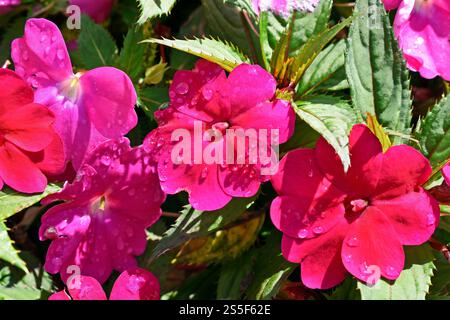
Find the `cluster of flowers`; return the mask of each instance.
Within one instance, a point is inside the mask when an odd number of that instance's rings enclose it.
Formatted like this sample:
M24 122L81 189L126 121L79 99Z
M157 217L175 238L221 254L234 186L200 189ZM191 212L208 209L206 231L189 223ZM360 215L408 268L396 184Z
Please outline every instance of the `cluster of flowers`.
M42 203L63 202L50 208L41 219L40 240L52 240L44 268L51 273L59 273L65 282L70 278L69 267L74 265L80 267L82 288L68 287L72 299L89 298L86 292L93 294L92 298L107 299L99 283L105 282L113 270L123 272L115 284L111 298L157 298L159 290L156 279L145 271L138 269L135 257L143 253L147 244L145 230L159 219L165 195L188 191L191 205L198 210L214 210L222 208L234 197L250 197L256 194L262 183L270 180L279 195L270 206L273 224L283 233L282 252L288 260L300 263L303 283L312 288L330 288L341 282L348 272L363 281L367 280L372 265L378 266L384 278L396 280L404 266L403 245L418 245L428 240L439 223L439 204L422 187L432 173L429 161L413 148L403 145L393 147L384 153L376 136L364 125L355 125L350 135L351 168L345 173L335 150L322 138L313 149L298 149L290 152L282 159L278 172L272 176L264 174L262 162L239 164L189 164L174 162L171 156L174 145L170 135L177 129L194 130L195 123L201 122L202 128L220 132L228 128L279 130L278 144L284 143L294 134L295 116L289 102L275 97L277 83L273 76L257 65L242 64L228 75L217 65L200 59L193 71L177 71L169 90L170 105L155 114L159 127L149 134L142 145L133 148L124 136L137 124L135 88L128 76L116 68L105 67L74 74L64 40L57 26L45 19L29 19L26 24L24 37L12 41L12 50L15 72L0 68L0 187L5 184L23 193L43 192L49 180L69 180L61 191L44 199ZM204 142L202 149L214 144L224 147L225 139ZM67 293L60 293L52 298L68 299ZM449 166L443 170L448 182ZM407 6L412 2L404 0L402 5ZM244 157L250 152L247 145ZM398 14L404 17L405 9ZM438 0L428 2L438 4Z

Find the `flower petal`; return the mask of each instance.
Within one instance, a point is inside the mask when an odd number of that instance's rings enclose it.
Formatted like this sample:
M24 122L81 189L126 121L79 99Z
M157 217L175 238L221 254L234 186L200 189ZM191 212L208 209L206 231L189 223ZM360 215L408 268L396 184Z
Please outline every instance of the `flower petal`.
M376 189L374 193L374 199L387 199L396 197L410 192L427 181L432 172L432 169L428 160L418 151L410 146L401 145L390 147L383 157L382 167Z
M34 163L21 151L12 144L6 141L0 148L0 177L10 187L20 192L27 193L39 193L44 191L47 185L47 179Z
M331 229L339 222L344 219L345 209L342 204L334 207L328 207L325 205L323 209L319 210L320 199L311 201L310 199L288 196L282 196L277 198L271 203L270 213L272 221L275 227L290 237L303 239L317 237L327 232Z
M120 275L116 281L111 291L110 300L159 300L160 296L160 286L157 278L153 274L146 270L140 268L128 269Z
M373 201L373 206L383 212L395 230L402 245L419 245L430 239L439 222L439 217L440 213L439 206L435 199L430 196L425 190L421 189L417 192L411 192L393 199Z
M69 293L73 300L107 300L106 295L102 287L98 281L92 277L81 275L82 276L75 277L73 283L68 283L68 289Z
M342 190L356 197L366 197L372 194L377 184L381 168L381 160L382 148L380 143L376 136L364 125L355 125L352 129L349 138L349 149L351 157L351 165L347 173L344 172L343 166L339 157L333 148L321 137L317 143L315 153L315 157L320 169L333 184Z
M378 281L381 275L388 279L397 279L404 267L404 252L396 232L390 222L383 213L375 207L372 206L367 208L364 212L351 226L345 238L342 250L342 260L347 270L353 275L359 279L373 285Z
M28 19L25 25L25 34L23 38L16 39L12 43L12 58L14 62L16 72L35 87L47 86L50 83L60 82L67 79L73 75L71 62L67 50L63 37L57 26L51 21L44 19Z
M4 138L11 142L20 148L27 151L34 152L42 151L45 148L53 141L55 133L51 126L55 119L53 114L47 107L37 104L29 104L24 106L13 109L9 109L6 113L0 114L0 130L4 132Z
M266 133L266 142L268 143L272 142L271 135L276 133L278 138L275 144L277 145L286 142L294 134L295 120L295 114L289 102L284 100L276 100L273 102L264 102L256 104L252 107L238 114L231 120L234 126L241 127L245 129L256 130L260 137L265 129Z
M14 72L8 69L4 68L0 68L0 86L2 89L0 92L0 113L8 112L6 111L29 104L33 102L34 98L34 94L32 88L19 76Z
M303 240L291 238L287 236L283 236L282 245L283 256L288 260L292 262L301 262L301 276L303 284L308 287L314 289L328 289L333 287L342 282L345 278L347 274L341 260L341 252L342 242L344 238L346 229L345 225L335 226L333 230L319 237L313 239Z
M278 194L283 195L288 195L299 198L307 199L312 202L315 199L319 199L322 203L322 208L330 207L343 201L345 194L334 186L324 177L316 164L313 149L298 149L288 153L280 162L278 173L272 177L271 181Z
M137 115L134 109L137 97L134 87L129 77L123 72L117 69L109 67L102 67L89 71L80 77L81 88L81 103L86 109L89 115L89 119L93 122L96 128L103 136L114 139L122 137L137 125Z
M232 71L228 77L227 86L224 90L224 94L229 100L232 112L234 116L253 108L260 103L274 99L277 83L273 76L258 65L241 64Z

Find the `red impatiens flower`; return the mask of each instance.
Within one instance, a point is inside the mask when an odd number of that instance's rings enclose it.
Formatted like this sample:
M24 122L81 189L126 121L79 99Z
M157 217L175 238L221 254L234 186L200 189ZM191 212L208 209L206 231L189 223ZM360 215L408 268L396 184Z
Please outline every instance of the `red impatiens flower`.
M74 182L65 186L60 192L49 196L42 201L46 204L61 200L65 202L52 207L44 214L39 232L40 240L52 240L47 253L45 268L47 272L54 274L60 272L62 278L65 282L71 276L71 266L78 266L81 274L94 277L101 283L107 280L113 270L123 271L137 266L135 258L143 253L147 244L146 229L158 220L161 215L160 205L165 201L165 195L161 190L154 161L143 151L142 147L131 148L129 142L125 137L118 140L110 140L99 145L88 157L86 162L79 171Z
M157 278L150 272L144 269L138 268L134 268L125 271L117 278L112 289L109 300L159 300L160 296L160 287ZM94 278L87 276L75 276L68 285L68 293L64 291L57 292L49 297L49 300L107 300L106 295L100 283Z
M261 183L270 179L270 174L263 169L274 169L271 162L264 162L260 154L265 151L273 157L272 148L287 141L293 133L295 124L295 115L288 101L276 99L276 80L266 71L259 66L243 64L235 68L227 77L224 70L217 65L200 59L193 71L178 71L169 90L170 104L168 108L154 113L160 126L147 137L144 146L161 147L158 168L162 188L166 193L174 194L183 190L188 191L191 205L198 210L214 210L222 208L234 197L250 197L256 194ZM174 134L186 132L189 146L175 157ZM217 161L207 162L205 155L210 149ZM233 136L230 132L236 133L244 143L235 143L239 138L229 138ZM248 138L247 133L254 133L253 139ZM260 152L252 159L255 150Z
M30 193L43 192L47 184L47 179L45 175L55 175L61 173L64 168L64 154L61 140L54 130L52 125L55 120L53 113L44 106L34 103L34 94L32 88L21 78L12 71L7 69L0 69L0 190L6 184L19 192Z
M419 245L428 240L439 223L439 208L437 203L421 186L431 174L432 170L428 160L413 148L403 145L391 147L386 153L382 152L381 144L365 125L355 125L351 131L350 140L351 167L345 174L341 162L332 147L322 137L318 142L315 149L298 149L290 152L280 161L280 170L272 179L273 185L279 195L271 204L271 217L275 226L284 233L282 243L282 253L287 260L301 264L301 275L303 283L308 287L325 289L337 285L345 278L347 271L362 281L368 281L370 276L377 271L386 279L396 279L404 268L404 256L403 245Z

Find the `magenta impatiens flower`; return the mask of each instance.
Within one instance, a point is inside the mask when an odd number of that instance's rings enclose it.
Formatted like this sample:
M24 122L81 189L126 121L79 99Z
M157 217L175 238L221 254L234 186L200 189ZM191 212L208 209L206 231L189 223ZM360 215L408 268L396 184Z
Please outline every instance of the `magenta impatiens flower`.
M147 137L144 146L153 149L156 145L160 150L158 169L162 188L166 193L174 194L184 190L189 193L191 206L199 210L214 210L222 208L234 197L250 197L256 194L261 183L269 179L271 175L264 173L263 169L269 164L260 158L251 160L253 150L265 148L272 155L269 148L287 141L294 131L295 115L288 101L275 99L276 81L270 74L257 65L242 64L233 70L227 77L223 69L212 63L200 59L193 71L178 71L169 90L170 104L167 109L155 113L160 127ZM178 132L189 134L189 150L182 150L187 154L178 154L174 157L175 144L173 137ZM253 131L255 139L247 141L239 147L231 137L231 131L244 136L244 132ZM215 148L217 161L208 162L203 156L209 148ZM269 146L268 142L274 132L276 136L274 143ZM221 156L218 151L224 151Z
M123 71L110 67L102 67L83 73L73 74L72 66L63 37L55 24L45 19L29 19L26 24L24 37L14 40L12 44L12 55L16 72L30 83L35 89L35 101L48 106L56 116L55 129L62 138L67 159L72 161L75 170L80 167L87 153L100 143L109 139L119 138L128 133L137 123L137 116L134 108L136 101L136 92L130 79Z
M145 230L160 218L161 213L160 206L166 198L160 187L154 161L143 151L142 147L131 148L126 137L118 140L110 140L101 144L91 153L72 184L68 184L58 193L51 195L42 201L46 204L61 200L65 202L51 208L43 215L39 234L41 240L52 239L46 258L45 269L50 273L60 273L64 281L70 276L70 266L79 266L82 275L92 276L102 283L108 278L113 269L120 271L136 266L135 257L143 253L147 243Z
M288 16L293 10L306 11L313 12L320 0L252 0L252 4L254 9L256 13L263 11L270 11L284 16Z
M21 0L0 0L0 14L6 13L8 12L16 6L20 5L21 4Z
M450 186L450 163L447 163L442 170L442 173L444 177L444 179L447 185Z
M365 125L355 125L351 131L350 141L351 166L347 174L333 148L322 137L318 142L315 149L298 149L290 152L281 160L279 172L272 178L272 183L279 196L271 204L271 218L275 226L283 232L282 253L287 260L301 264L301 275L303 283L310 288L330 288L342 282L348 272L363 281L369 281L371 275L378 274L388 279L397 279L404 267L404 256L403 245L418 245L427 241L433 233L439 222L439 205L421 186L428 178L432 171L428 160L416 150L406 145L393 146L384 154L380 142Z
M92 19L98 23L100 23L108 19L112 8L114 4L115 0L70 0L70 5L76 5L80 7L82 13L89 15Z
M110 300L160 300L160 286L156 277L150 272L144 269L138 268L133 268L123 272L117 279L114 284L110 296ZM67 285L67 291L60 291L50 296L48 300L107 300L106 295L100 283L94 278L87 276L79 276L74 278Z
M399 6L394 23L394 31L405 57L408 66L411 70L420 72L422 77L429 79L440 76L449 82L450 78L450 1L446 0L414 0L392 1L385 0L385 5L388 10Z

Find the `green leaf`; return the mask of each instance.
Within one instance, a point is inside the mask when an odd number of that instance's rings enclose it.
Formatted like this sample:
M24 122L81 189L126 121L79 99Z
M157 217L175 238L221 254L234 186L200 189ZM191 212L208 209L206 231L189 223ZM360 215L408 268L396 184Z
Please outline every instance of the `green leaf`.
M82 61L85 68L90 69L105 66L111 66L115 65L115 58L116 60L118 50L114 40L106 29L92 21L87 15L82 15L81 22L82 27L78 41L78 48L77 52Z
M250 57L256 62L260 54L259 40L255 31L256 29L256 21L250 18L246 19L246 14L231 6L223 3L223 0L201 0L205 19L206 21L206 33L211 37L221 39L227 42L232 43L237 47L245 54Z
M42 265L38 262L36 258L28 254L23 253L23 258L27 265L27 267L31 272L26 273L8 264L2 263L0 261L0 300L32 300L47 299L50 294L53 290L53 285L52 280L48 273L45 272Z
M9 263L17 267L27 273L28 271L26 267L25 262L19 257L18 253L14 247L12 241L9 237L6 226L4 222L0 221L0 259Z
M5 187L0 191L0 221L4 220L18 212L35 204L48 195L58 192L61 188L55 184L50 184L42 194L22 194L9 188Z
M429 295L428 294L427 299L440 299L444 298L449 299L450 297L450 264L445 257L443 253L438 251L434 251L435 259L436 270L431 280L432 284Z
M297 102L294 108L299 117L325 138L336 151L340 158L346 171L350 165L349 146L349 134L352 127L357 121L355 113L346 103L338 100L336 103L336 98L331 97L318 97L305 101Z
M139 5L141 9L141 15L138 22L139 24L143 24L148 20L156 17L164 15L169 14L176 2L176 0L138 0Z
M420 133L419 138L421 149L424 154L430 161L433 167L448 158L450 154L450 96L447 96L438 104L430 112L425 119Z
M396 132L409 135L411 118L411 96L409 74L404 61L403 55L398 46L393 33L389 18L381 1L377 0L357 0L356 5L354 22L350 30L348 41L348 51L346 59L346 70L354 106L359 112L360 120L365 119L367 113L376 115L381 125ZM395 136L392 144L400 144L403 139L399 136Z
M291 263L284 259L281 253L281 237L280 233L276 232L269 237L265 245L258 249L258 257L253 268L254 272L253 279L246 293L246 298L253 300L267 300L273 298L281 288L282 284L286 281L289 276L298 265Z
M143 62L145 54L146 47L140 43L143 39L143 33L141 28L137 27L133 27L129 29L124 41L124 44L119 56L118 63L118 67L122 70L129 75L133 82L137 82L137 81L142 74L144 70L144 64Z
M255 257L255 250L244 253L235 259L222 265L221 271L218 283L217 294L217 299L235 300L240 299L245 289L246 281L252 273Z
M328 295L328 299L331 300L361 300L361 296L359 291L355 289L357 289L357 280L353 277L347 277L343 282L333 289L332 294Z
M313 13L303 12L296 12L289 18L278 16L270 12L262 14L261 17L267 16L266 26L263 26L261 35L267 34L266 35L262 46L267 59L271 60L273 52L281 38L288 28L288 23L292 24L292 32L289 36L290 40L289 39L290 56L294 56L298 54L300 48L314 35L316 35L322 32L327 28L333 2L332 0L321 0L321 1Z
M250 14L254 15L253 7L251 1L252 0L223 0L223 2L229 4L238 8L246 11Z
M434 269L432 249L427 243L421 246L411 247L405 247L405 267L398 279L393 282L381 279L372 287L368 286L362 282L358 282L358 288L361 292L361 296L363 300L424 300L426 295L429 290Z
M344 40L342 40L334 44L330 44L326 49L321 52L306 71L300 81L296 91L297 96L302 96L307 95L317 90L340 88L345 89L348 85L345 72L345 56L346 44Z
M227 71L232 71L237 66L245 62L249 62L248 58L238 51L238 49L231 44L208 38L202 39L179 40L177 39L172 40L168 39L152 39L146 40L143 42L156 43L171 47L191 54L215 63L219 65Z
M189 205L182 211L180 217L177 218L176 222L167 232L155 248L151 259L155 259L169 250L181 245L182 244L191 239L205 236L219 230L225 226L239 218L246 209L248 205L254 201L254 198L235 198L223 208L215 211L199 211L194 209Z
M150 119L154 119L154 112L156 111L169 101L168 87L151 86L151 87L144 88L138 91L139 100L139 106L143 109L145 113Z
M287 75L289 79L290 83L297 84L300 80L306 71L320 53L326 46L329 42L333 40L339 32L340 32L351 23L352 19L351 17L338 24L312 37L300 48L298 52L294 58L291 66L289 67Z

